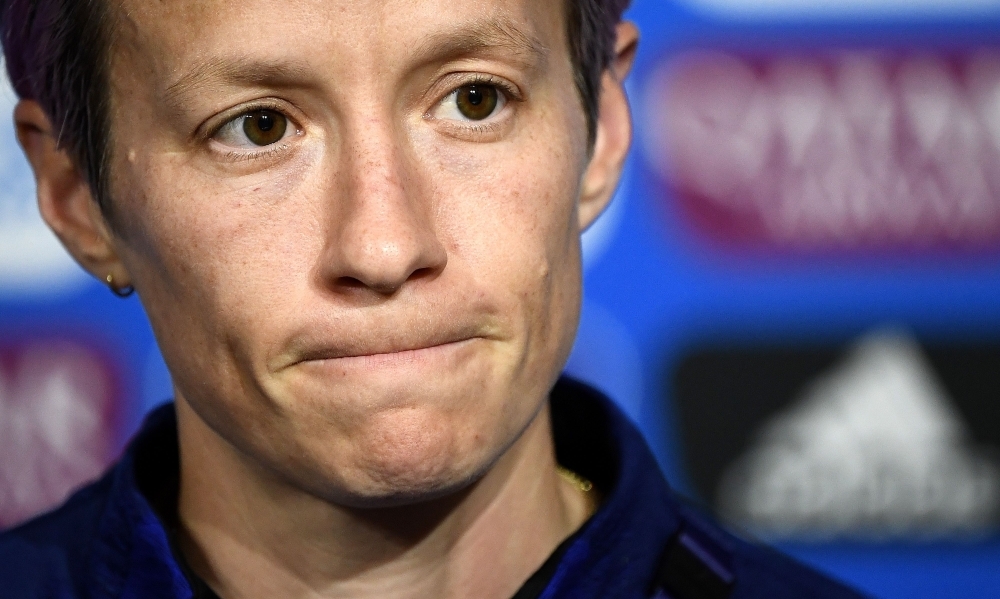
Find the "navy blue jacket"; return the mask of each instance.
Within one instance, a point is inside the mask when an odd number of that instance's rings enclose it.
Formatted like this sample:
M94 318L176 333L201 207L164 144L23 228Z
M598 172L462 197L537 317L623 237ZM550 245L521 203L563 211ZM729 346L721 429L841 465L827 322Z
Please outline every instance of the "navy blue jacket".
M767 548L738 539L680 502L666 483L640 434L612 403L591 388L563 378L550 395L558 462L592 481L605 497L597 513L551 558L539 599L573 598L586 599L750 599L849 599L860 595ZM76 493L59 509L0 535L0 598L121 599L191 599L193 586L173 554L166 529L144 493L143 480L176 480L176 423L171 405L153 412L120 461L100 480Z

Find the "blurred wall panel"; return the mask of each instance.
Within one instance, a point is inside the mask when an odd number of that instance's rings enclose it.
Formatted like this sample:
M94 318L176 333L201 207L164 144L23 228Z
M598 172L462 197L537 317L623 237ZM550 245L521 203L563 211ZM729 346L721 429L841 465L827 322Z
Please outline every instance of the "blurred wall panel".
M982 48L963 52L893 51L876 47L857 50L805 50L758 57L728 52L685 52L667 60L648 85L644 99L652 126L643 137L651 167L661 174L690 221L715 243L797 251L892 250L952 250L995 252L1000 246L1000 54Z
M0 527L7 527L60 503L68 491L99 476L109 461L115 457L117 430L121 425L120 411L125 402L117 387L117 376L110 361L92 348L60 338L37 339L0 348L0 437L3 441L0 463Z
M672 484L750 536L767 539L881 597L992 597L1000 593L998 514L1000 500L1000 277L1000 3L993 0L900 2L773 0L637 0L630 13L645 35L629 87L636 115L637 143L603 252L587 257L585 313L569 370L621 397L620 388L640 394L624 402L651 441Z

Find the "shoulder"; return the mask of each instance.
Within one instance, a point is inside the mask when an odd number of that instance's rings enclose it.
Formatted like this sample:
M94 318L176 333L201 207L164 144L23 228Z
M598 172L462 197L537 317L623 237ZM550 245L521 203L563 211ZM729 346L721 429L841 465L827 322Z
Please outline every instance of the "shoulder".
M0 588L13 597L33 598L52 597L67 598L81 596L81 584L104 509L108 500L113 479L110 471L101 479L77 491L59 508L0 534Z

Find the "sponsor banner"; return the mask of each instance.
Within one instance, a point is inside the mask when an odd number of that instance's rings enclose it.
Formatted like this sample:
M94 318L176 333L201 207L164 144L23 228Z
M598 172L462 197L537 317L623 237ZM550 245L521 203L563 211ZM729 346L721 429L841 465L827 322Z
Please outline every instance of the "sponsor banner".
M996 531L1000 512L1000 416L995 399L1000 392L1000 345L921 345L903 330L877 330L843 347L752 347L703 349L689 353L677 369L670 388L679 416L688 471L699 493L727 520L768 539L867 539L980 537Z
M772 21L778 19L833 19L852 18L883 19L887 18L940 17L948 18L976 16L994 14L1000 9L1000 0L680 0L680 4L717 17L758 21Z
M946 249L996 252L1000 247L1000 49L984 47L960 51L874 49L799 50L760 54L724 50L680 52L663 62L648 79L643 100L645 157L664 185L662 197L679 205L681 214L703 238L722 247L823 252Z
M121 395L122 384L117 369L106 355L86 344L74 340L41 339L19 344L0 344L0 530L12 526L61 503L70 492L100 475L117 454L123 434L125 404Z

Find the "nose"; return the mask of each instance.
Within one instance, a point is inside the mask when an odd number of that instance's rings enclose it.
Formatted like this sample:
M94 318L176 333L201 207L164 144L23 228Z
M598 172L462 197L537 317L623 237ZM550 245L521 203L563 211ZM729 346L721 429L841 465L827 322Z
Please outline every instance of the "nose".
M367 290L382 296L394 294L408 282L422 278L431 278L442 271L447 261L447 252L437 234L432 195L424 191L429 187L422 179L416 157L385 122L371 120L344 142L338 157L339 163L334 181L334 210L323 262L325 281L339 292Z

